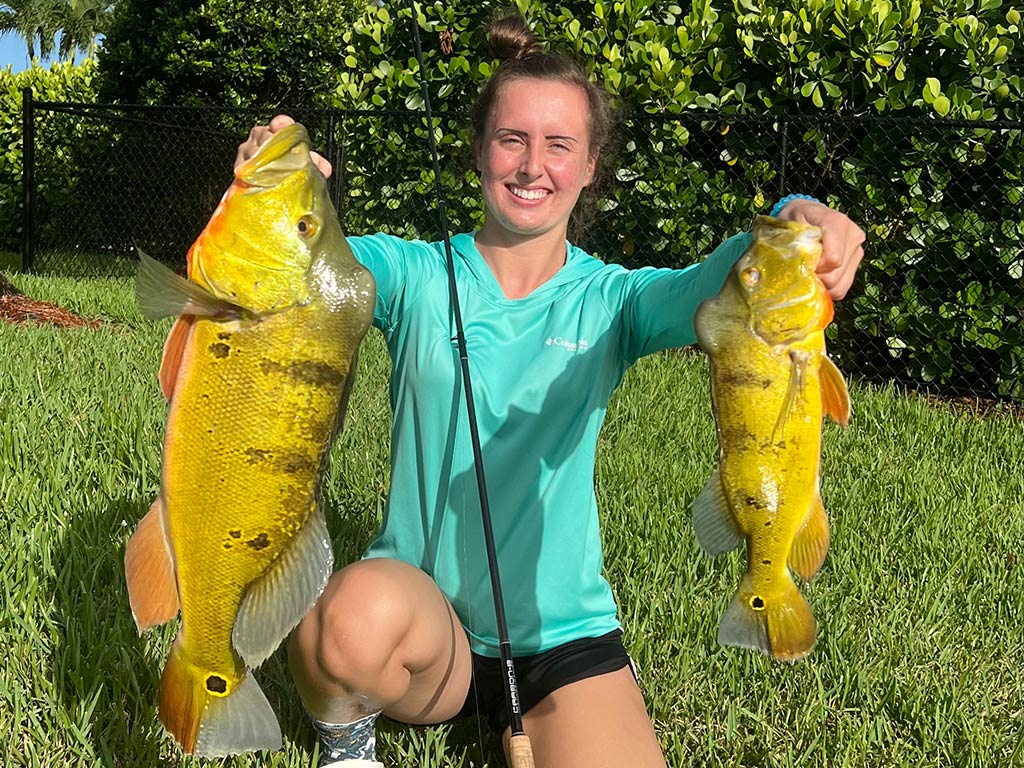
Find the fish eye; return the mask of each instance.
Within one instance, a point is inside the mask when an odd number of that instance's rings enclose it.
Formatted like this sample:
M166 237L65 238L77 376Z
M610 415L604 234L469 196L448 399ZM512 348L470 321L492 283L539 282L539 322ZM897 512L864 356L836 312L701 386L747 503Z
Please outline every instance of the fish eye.
M754 287L760 282L761 274L757 268L752 267L741 273L741 278L745 285L749 287Z
M300 236L307 238L312 237L318 229L316 221L310 216L307 215L300 218L297 224L297 229Z

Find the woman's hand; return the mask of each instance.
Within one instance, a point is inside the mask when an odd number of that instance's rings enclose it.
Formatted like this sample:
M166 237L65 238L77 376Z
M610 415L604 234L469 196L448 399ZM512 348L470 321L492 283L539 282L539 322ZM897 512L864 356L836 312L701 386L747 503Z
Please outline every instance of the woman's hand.
M818 226L822 231L822 255L816 270L818 276L833 299L842 299L847 293L853 282L857 268L864 255L863 248L865 237L863 230L844 214L820 203L801 199L794 199L785 206L778 218Z
M267 126L256 126L250 132L246 141L239 146L234 166L235 171L256 153L259 147L269 139L271 135L285 127L295 123L294 119L286 115L276 115ZM325 178L329 178L332 172L332 167L329 161L315 152L311 152L311 157L314 163L321 172Z

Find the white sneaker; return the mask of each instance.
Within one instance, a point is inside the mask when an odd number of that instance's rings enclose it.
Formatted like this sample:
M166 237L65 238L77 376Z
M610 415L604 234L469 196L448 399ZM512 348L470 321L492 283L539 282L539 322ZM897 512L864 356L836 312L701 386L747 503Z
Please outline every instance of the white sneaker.
M360 759L347 759L329 763L320 768L385 768L382 762Z

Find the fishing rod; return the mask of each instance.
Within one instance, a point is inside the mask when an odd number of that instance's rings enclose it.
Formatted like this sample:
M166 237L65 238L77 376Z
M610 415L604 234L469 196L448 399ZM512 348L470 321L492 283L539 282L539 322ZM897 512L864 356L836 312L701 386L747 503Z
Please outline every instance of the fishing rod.
M457 288L446 210L439 158L423 58L415 2L409 1L416 59L418 64L434 174L436 197L445 252L450 294L453 310L458 348L480 503L484 536L495 614L500 656L511 734L508 750L512 768L535 768L530 741L523 728L522 716L501 587L489 505L465 339Z

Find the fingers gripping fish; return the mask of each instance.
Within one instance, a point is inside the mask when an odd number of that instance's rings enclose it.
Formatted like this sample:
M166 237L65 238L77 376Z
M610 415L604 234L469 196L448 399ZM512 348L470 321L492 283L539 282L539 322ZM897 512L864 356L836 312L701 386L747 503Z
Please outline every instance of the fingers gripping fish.
M815 641L816 625L811 610L789 574L790 569L807 582L814 578L824 560L829 544L829 525L818 489L822 414L845 426L851 414L844 378L825 353L824 330L833 317L832 301L814 273L821 251L821 233L817 228L760 216L754 222L752 244L735 265L718 296L701 304L694 320L698 338L711 363L712 399L720 448L720 464L693 505L693 525L701 548L712 557L747 543L747 570L719 626L718 642L763 651L779 659L796 660L809 653Z
M172 619L181 610L182 622L160 680L160 719L187 752L211 757L281 746L278 720L249 670L261 664L314 604L332 572L332 552L319 496L320 478L331 440L340 424L355 368L356 350L371 321L375 292L373 277L355 260L342 233L323 177L310 160L309 139L301 124L279 131L243 166L188 255L188 281L142 254L137 286L138 305L148 317L178 315L164 348L159 384L169 401L160 493L128 544L125 561L131 608L140 631Z

